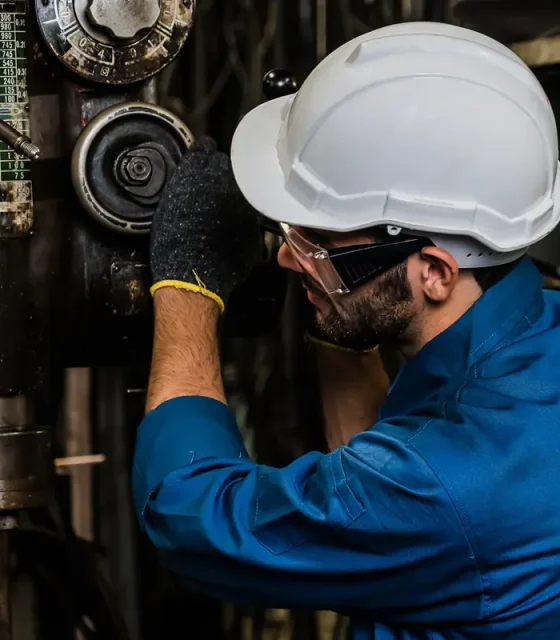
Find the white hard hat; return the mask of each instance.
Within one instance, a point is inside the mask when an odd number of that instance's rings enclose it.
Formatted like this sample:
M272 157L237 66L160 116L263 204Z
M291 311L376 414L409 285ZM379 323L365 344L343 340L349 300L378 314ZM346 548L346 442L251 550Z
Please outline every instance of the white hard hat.
M487 266L512 261L553 230L560 217L560 188L557 129L553 112L545 92L530 69L509 48L477 32L447 24L414 22L394 25L366 34L345 44L321 61L296 94L266 102L244 116L235 133L231 153L233 168L239 186L248 201L265 216L280 222L331 231L353 231L379 225L416 232L451 252L461 267Z

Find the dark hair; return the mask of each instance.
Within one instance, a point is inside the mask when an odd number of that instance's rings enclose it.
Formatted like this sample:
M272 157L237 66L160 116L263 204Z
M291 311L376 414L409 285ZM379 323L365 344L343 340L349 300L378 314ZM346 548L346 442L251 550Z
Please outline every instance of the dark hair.
M518 265L522 258L519 258L506 264L490 267L472 269L473 276L484 293L508 275Z
M519 263L522 259L522 257L509 263L492 267L478 268L471 269L472 274L483 293L492 287L509 274ZM379 227L373 227L365 230L365 234L375 241L379 241L380 231Z

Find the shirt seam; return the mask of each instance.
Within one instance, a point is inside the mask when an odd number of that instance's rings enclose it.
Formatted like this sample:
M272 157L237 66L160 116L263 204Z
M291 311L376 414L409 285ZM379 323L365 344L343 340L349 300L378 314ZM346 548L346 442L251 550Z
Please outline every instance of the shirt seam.
M351 522L352 520L352 516L344 498L341 493L338 486L334 472L332 460L332 453L329 457L329 467L335 491L347 514ZM345 473L342 467L343 481L344 483L352 495L354 495L351 489L348 484ZM343 466L341 463L341 467Z
M470 351L469 356L471 359L476 354L491 340L502 331L502 330L513 318L517 318L507 333L508 335L514 329L518 322L526 320L529 326L533 326L529 320L527 311L514 310L504 318L498 327L494 330L492 334L486 337L486 339L475 348ZM508 338L507 334L493 347L486 353L482 355L480 359L493 352L501 346L504 339Z
M483 575L477 557L475 550L475 546L464 524L463 519L468 523L468 528L471 529L470 521L463 506L459 500L454 498L450 493L446 485L414 444L412 441L424 431L437 418L431 418L426 424L407 440L407 443L421 459L442 488L447 496L454 510L466 540L473 555L474 562L479 578L483 604L483 612L488 618L490 615L490 598L486 590L490 585L489 579ZM487 586L485 589L485 582Z
M511 337L508 339L505 335L504 338L495 345L484 357L487 358L504 348L515 342L518 336ZM474 363L472 369L474 379L479 379L479 366L483 360L482 358ZM519 320L520 323L525 321L530 327L534 327L527 315L523 315ZM460 390L461 391L467 383L469 381L466 379ZM457 394L456 402L460 402L459 398L459 394ZM512 330L517 326L517 323L513 325Z
M348 530L357 520L363 516L366 511L357 498L349 484L342 463L341 468L343 476L342 481L358 505L360 504L359 513L352 514L348 506L344 497L341 493L338 485L332 464L333 454L328 454L329 471L331 475L335 492L347 515L347 519L342 525L342 530ZM317 537L313 535L288 546L281 551L276 551L263 541L261 537L256 531L258 524L259 501L260 495L255 498L255 515L253 519L253 534L258 543L274 555L282 555L306 544ZM294 488L301 505L304 502L298 485L294 482ZM321 507L324 510L329 501L326 496Z
M486 339L470 352L469 355L471 358L479 351L490 341L497 335L498 335L503 327L510 319L513 314L509 314L499 326L493 333L486 337Z
M140 526L141 530L145 532L146 528L146 513L148 506L150 500L157 487L158 486L145 490L145 497L142 501L142 506L140 512ZM133 466L134 472L138 474L141 478L143 484L147 486L146 478L144 473L140 466L135 462Z

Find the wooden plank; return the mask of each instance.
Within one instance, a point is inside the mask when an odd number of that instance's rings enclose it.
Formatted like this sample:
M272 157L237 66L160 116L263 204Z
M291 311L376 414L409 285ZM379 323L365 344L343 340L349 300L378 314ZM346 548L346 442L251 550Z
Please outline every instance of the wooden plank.
M514 43L511 48L528 66L535 68L560 64L560 36L541 38L534 40Z

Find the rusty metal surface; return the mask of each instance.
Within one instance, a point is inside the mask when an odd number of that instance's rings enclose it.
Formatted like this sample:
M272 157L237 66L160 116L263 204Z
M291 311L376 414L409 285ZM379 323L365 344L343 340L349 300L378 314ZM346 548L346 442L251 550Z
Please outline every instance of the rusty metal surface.
M150 358L151 298L149 291L148 241L146 237L124 237L103 227L78 206L75 193L69 193L57 222L61 235L60 253L67 268L60 273L56 306L56 312L60 320L56 329L58 352L65 366L91 366L145 362ZM62 120L63 153L67 154L68 159L84 126L99 114L115 104L138 100L140 91L106 95L103 91L87 90L66 81L62 90L65 111Z
M36 0L37 17L45 38L52 52L71 70L84 78L103 84L123 85L137 82L149 78L163 69L176 57L186 41L192 26L195 7L194 0L162 0L159 18L153 28L145 36L124 45L121 41L98 35L99 26L91 23L91 19L83 15L84 5L77 0L55 0L46 3L41 0Z
M52 482L54 475L54 469L51 450L51 434L47 429L0 429L0 511L9 511L49 505L52 498Z
M57 328L57 341L60 356L65 366L85 366L147 363L151 350L151 297L149 293L149 271L147 253L147 241L128 243L114 241L114 234L96 226L94 221L83 219L69 229L69 238L63 249L69 269L61 275L59 299L57 309L62 321Z
M2 181L0 184L0 237L7 238L24 237L29 235L33 225L33 212L31 190L31 183L27 181L23 182L13 181Z

